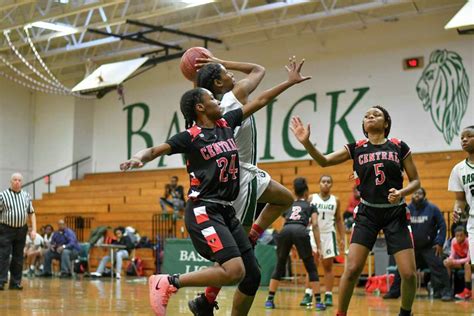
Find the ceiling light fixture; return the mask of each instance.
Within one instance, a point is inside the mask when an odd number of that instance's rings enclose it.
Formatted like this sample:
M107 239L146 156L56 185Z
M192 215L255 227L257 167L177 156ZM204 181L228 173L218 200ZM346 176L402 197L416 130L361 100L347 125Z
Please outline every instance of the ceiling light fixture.
M64 24L58 23L53 23L41 21L37 21L30 24L33 27L41 28L56 31L58 32L71 34L72 33L78 32L78 29L72 26Z
M451 29L456 28L460 34L465 33L470 33L474 31L474 0L469 0L456 14L450 21L446 24L445 29Z

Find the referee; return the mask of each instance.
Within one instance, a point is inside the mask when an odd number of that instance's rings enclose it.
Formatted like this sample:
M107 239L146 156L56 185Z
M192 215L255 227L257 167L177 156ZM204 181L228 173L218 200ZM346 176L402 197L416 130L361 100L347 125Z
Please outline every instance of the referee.
M25 244L28 229L27 222L28 215L31 220L33 230L30 237L34 239L36 235L36 219L30 195L26 192L22 190L22 182L23 178L20 173L14 173L11 177L10 188L0 193L0 290L4 290L4 286L7 281L8 275L8 270L10 270L10 280L9 289L18 290L22 290L21 282L23 263L23 251ZM10 254L12 256L10 264L9 262Z

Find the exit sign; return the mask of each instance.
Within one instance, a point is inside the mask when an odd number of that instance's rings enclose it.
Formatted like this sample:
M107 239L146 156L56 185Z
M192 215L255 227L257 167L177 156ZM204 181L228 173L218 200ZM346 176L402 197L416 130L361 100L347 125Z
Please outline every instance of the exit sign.
M407 58L403 60L403 69L405 70L409 70L413 69L422 68L424 64L423 59L423 57L410 57L412 58Z

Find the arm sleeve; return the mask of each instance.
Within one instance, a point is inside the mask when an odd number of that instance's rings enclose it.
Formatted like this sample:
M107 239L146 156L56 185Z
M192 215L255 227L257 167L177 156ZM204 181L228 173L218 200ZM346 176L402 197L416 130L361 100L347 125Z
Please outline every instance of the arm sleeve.
M455 238L452 238L451 242L449 259L450 259L454 260L455 258L455 247L454 249Z
M465 258L456 259L452 260L454 261L454 264L461 265L463 265L470 261L469 251L468 254Z
M353 158L354 160L354 152L356 144L357 143L350 143L352 144L347 144L344 146L346 150L347 150L352 160Z
M68 243L67 241L66 248L70 248L68 249L74 248L74 247L77 243L77 239L73 231L69 229L66 235Z
M184 131L175 135L166 141L166 142L171 148L171 152L167 155L170 155L178 153L184 153L188 152L190 147L191 141L191 136L188 131Z
M446 238L446 224L443 216L439 209L435 205L434 210L434 216L436 223L437 231L437 235L435 239L435 243L441 246L443 246Z
M448 191L455 192L464 192L464 189L459 176L458 175L458 166L456 165L452 170L449 178L448 187Z
M230 127L233 129L234 129L238 126L240 126L243 119L243 113L242 109L238 108L240 109L233 110L226 113L223 117L229 126Z
M125 243L127 250L130 250L135 248L135 246L131 240L129 236L125 236Z
M401 154L402 160L406 159L407 156L411 153L411 149L410 148L405 142L401 141L400 143L401 149Z
M177 190L179 193L179 198L183 200L184 200L184 191L183 186L178 186Z
M311 215L315 213L318 214L318 210L316 206L315 205L311 205Z

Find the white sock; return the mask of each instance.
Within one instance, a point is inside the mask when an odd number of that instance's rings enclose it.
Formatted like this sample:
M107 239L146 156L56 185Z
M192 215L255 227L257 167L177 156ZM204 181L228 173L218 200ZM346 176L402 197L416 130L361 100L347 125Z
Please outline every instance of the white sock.
M312 296L313 294L313 293L312 289L308 288L306 288L305 293L306 294L308 294Z
M332 297L332 292L327 291L326 290L325 295L331 295Z
M30 265L30 269L33 270L35 270L35 266L34 265Z

